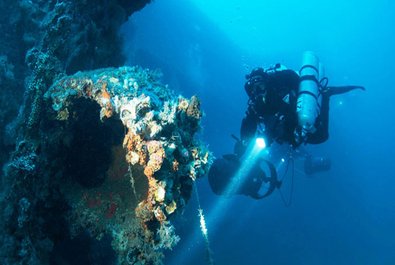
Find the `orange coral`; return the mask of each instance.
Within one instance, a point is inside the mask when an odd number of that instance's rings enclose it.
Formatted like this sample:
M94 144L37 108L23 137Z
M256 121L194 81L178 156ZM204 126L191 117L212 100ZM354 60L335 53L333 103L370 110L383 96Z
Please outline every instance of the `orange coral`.
M103 83L102 88L101 94L102 98L109 100L110 100L111 97L109 92L108 92L106 88L107 88L107 83Z
M153 177L154 171L152 167L148 165L144 168L144 174L148 177L150 178Z
M146 145L148 150L149 156L149 160L147 164L147 168L148 166L153 172L157 172L161 168L163 161L165 157L165 151L161 142L159 141L148 141Z
M111 102L111 96L109 92L107 90L107 84L105 81L102 85L101 94L101 100L99 101L100 105L102 108L100 114L100 118L102 121L104 117L109 118L112 116L114 111Z
M127 134L125 136L123 143L123 147L128 151L126 156L126 160L130 163L135 165L134 160L138 155L138 163L141 165L145 166L146 164L147 156L146 152L143 147L143 141L140 135L134 134L130 129Z

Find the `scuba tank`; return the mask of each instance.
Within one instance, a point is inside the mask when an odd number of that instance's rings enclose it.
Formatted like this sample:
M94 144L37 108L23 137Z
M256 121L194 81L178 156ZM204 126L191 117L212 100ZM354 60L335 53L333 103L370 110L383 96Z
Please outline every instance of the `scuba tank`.
M298 131L295 132L298 140L300 142L306 139L307 134L314 133L316 129L314 125L317 118L320 112L322 97L320 90L320 78L322 78L323 72L323 67L318 58L313 52L307 51L303 55L303 63L299 72L300 80L296 109L298 120Z

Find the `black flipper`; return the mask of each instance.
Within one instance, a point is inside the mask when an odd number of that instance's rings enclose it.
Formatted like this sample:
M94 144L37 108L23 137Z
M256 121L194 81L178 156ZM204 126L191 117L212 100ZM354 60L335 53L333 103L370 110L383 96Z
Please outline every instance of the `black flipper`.
M365 87L361 86L357 86L352 85L348 86L329 86L325 89L323 93L328 95L329 96L341 94L357 89L360 89L364 91L366 90Z

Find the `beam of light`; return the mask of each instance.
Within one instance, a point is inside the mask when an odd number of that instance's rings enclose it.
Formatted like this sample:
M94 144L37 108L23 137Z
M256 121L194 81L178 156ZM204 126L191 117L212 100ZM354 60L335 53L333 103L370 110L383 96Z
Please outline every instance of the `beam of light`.
M231 179L224 192L224 195L219 197L217 201L206 215L206 220L205 220L202 212L198 208L200 221L200 230L207 244L208 240L207 231L207 227L211 227L211 230L216 227L218 223L224 219L224 215L228 212L232 205L233 200L232 196L227 196L235 193L245 181L251 170L254 166L258 159L269 154L266 144L263 138L258 138L254 141L252 141L245 154L245 156L241 159L241 165L239 169ZM199 235L199 230L195 230L193 234L182 246L187 250L183 251L180 251L181 254L175 257L173 264L188 264L187 260L193 257L193 253L190 252L191 247L198 241ZM214 264L210 253L208 253L208 264ZM210 248L206 249L210 252Z
M258 137L260 138L256 138L256 144L258 148L262 149L266 148L266 143L264 139L265 138Z
M239 170L235 174L231 179L226 188L223 194L230 195L235 194L235 193L245 181L251 170L254 166L263 153L263 155L268 155L268 151L267 151L265 142L263 138L258 138L246 149L245 156L240 159L241 163ZM220 199L212 211L212 215L215 219L218 215L220 210L223 206L221 204L226 202L226 199Z
M241 164L239 169L231 179L230 183L227 186L224 192L225 195L231 195L236 193L236 192L241 186L245 181L251 170L256 163L258 158L259 158L261 153L266 147L265 141L261 138L257 138L256 140L252 142L252 146L248 147L244 157L240 158ZM218 208L220 203L217 203L216 209ZM212 212L217 213L217 209Z

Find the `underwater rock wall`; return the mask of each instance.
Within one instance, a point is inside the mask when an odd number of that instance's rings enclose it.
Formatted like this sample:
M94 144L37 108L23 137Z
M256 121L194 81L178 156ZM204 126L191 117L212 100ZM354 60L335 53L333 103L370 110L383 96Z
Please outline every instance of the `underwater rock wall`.
M131 1L121 0L91 0L75 1L67 0L59 1L51 0L47 1L41 0L2 0L0 4L0 64L0 84L2 91L0 98L0 104L2 108L0 114L0 166L7 160L8 154L15 146L20 124L24 122L25 116L31 113L34 120L34 113L38 99L56 76L64 73L68 74L83 70L122 65L124 61L121 51L121 41L118 35L118 29L127 19L130 14L144 7L151 0L135 0ZM14 120L16 115L20 116L18 120ZM22 104L26 109L20 108ZM33 125L31 120L29 126Z
M142 8L149 0L133 1L119 0L45 1L41 0L19 1L4 0L0 4L0 34L0 84L2 91L0 98L2 109L0 116L0 164L3 168L1 179L0 254L2 264L114 264L115 260L107 259L113 251L118 264L160 264L163 249L172 247L178 240L169 219L188 201L195 178L204 175L210 163L210 153L193 137L199 128L201 115L198 98L175 97L169 89L158 82L154 73L138 68L109 68L73 74L78 71L120 66L124 61L118 29L131 13ZM67 250L87 234L97 244L110 245L113 250L105 259L106 251L95 253L94 247L85 242L77 247L78 251L67 256Z
M0 1L0 28L0 86L1 90L0 99L0 104L1 108L0 115L0 168L8 158L8 154L13 148L13 141L11 140L5 139L5 131L6 125L10 123L16 116L22 99L24 80L25 76L20 73L24 71L24 63L23 52L17 48L22 45L18 39L22 39L17 22L20 18L18 10L18 4L11 0Z

